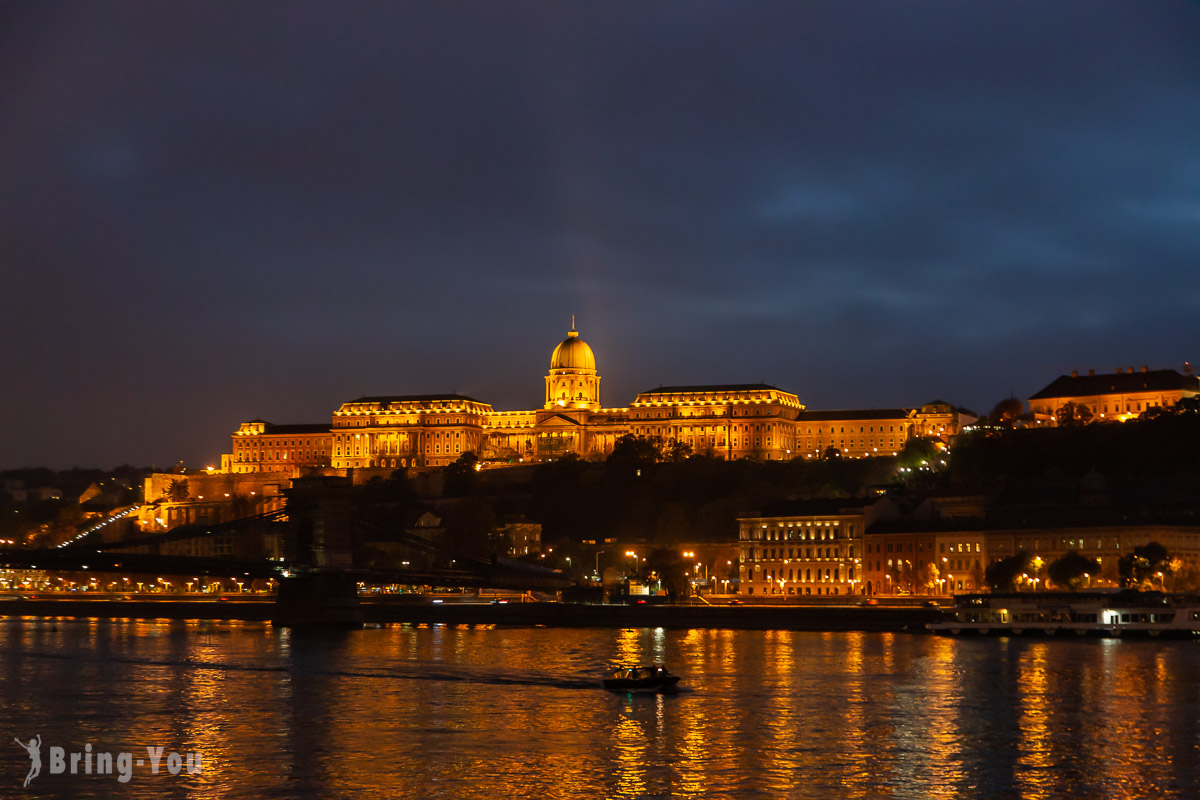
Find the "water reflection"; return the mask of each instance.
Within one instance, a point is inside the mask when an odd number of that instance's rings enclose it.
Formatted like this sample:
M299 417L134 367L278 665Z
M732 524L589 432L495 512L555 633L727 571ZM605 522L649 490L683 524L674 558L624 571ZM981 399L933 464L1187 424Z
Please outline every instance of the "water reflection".
M294 634L257 624L13 619L0 622L0 713L14 736L40 733L48 745L118 750L157 745L203 753L204 774L187 777L137 776L129 785L42 773L37 792L45 797L497 797L730 798L774 796L903 797L1103 797L1194 796L1199 789L1200 692L1195 677L1196 642L1071 641L786 632L510 629L403 625L337 634ZM597 681L612 664L662 662L684 676L683 690L671 696L632 696L602 691ZM8 754L0 780L18 785L29 765Z

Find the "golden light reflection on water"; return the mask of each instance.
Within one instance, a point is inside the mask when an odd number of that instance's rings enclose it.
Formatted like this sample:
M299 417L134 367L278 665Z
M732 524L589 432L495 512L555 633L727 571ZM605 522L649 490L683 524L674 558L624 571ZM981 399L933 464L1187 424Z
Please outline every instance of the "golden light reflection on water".
M616 652L614 667L621 665L630 665L642 663L644 655L643 639L645 635L645 629L622 629L617 631Z
M1049 645L1043 641L1029 646L1019 660L1020 717L1019 722L1021 756L1019 760L1018 783L1022 797L1035 798L1048 797L1053 788L1051 768L1054 764L1055 756L1050 727L1050 717L1054 703L1049 695L1048 660Z
M289 633L258 624L12 620L0 624L0 716L51 740L162 744L202 751L206 774L179 783L194 797L614 797L1140 797L1195 796L1200 788L1200 699L1194 669L1197 643L1122 642L751 631L582 630L397 626L331 635ZM613 663L664 662L684 677L684 689L674 696L632 696L602 691L598 680ZM143 782L121 796L158 797L165 785ZM46 796L81 796L64 782Z
M930 797L953 797L975 787L971 775L962 765L961 752L970 735L962 726L967 722L960 710L964 698L963 677L959 661L958 641L936 636L931 643L928 653L922 660L923 671L917 684L916 704L909 719L916 723L910 726L909 749L920 756L913 759L931 778Z
M855 632L846 635L843 663L846 677L845 700L841 707L838 734L845 743L845 780L846 796L851 798L864 797L864 792L878 786L873 776L877 774L880 767L876 762L874 750L870 745L869 737L872 726L869 719L869 704L874 700L874 692L867 667L866 634Z
M1101 660L1093 681L1089 699L1097 710L1083 730L1089 754L1098 759L1099 782L1115 797L1160 797L1177 795L1162 777L1185 771L1194 766L1198 751L1193 733L1190 747L1169 732L1175 727L1180 691L1194 684L1194 675L1180 674L1179 647L1190 643L1156 646L1146 642L1109 640L1103 643Z
M616 779L615 794L619 797L640 797L646 790L645 774L646 762L645 756L648 749L647 737L642 723L633 717L633 709L629 708L617 720L613 730L613 747L616 754ZM630 706L636 700L630 699Z
M765 703L764 728L770 737L777 757L761 763L763 786L774 792L793 792L797 789L796 780L800 767L798 750L807 724L812 721L800 719L799 706L807 706L810 699L784 689L792 682L798 668L793 638L801 634L789 631L766 631L763 658L764 683L769 689Z

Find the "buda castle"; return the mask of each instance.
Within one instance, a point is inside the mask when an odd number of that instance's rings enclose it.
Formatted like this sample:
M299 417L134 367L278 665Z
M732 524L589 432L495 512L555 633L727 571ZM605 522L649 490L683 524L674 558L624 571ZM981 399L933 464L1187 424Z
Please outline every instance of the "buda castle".
M573 327L551 353L542 409L499 412L488 403L459 394L378 396L363 397L343 403L332 415L331 424L277 425L260 419L243 423L232 436L232 452L222 457L222 471L233 473L280 472L296 475L311 468L385 470L447 466L468 451L476 454L486 463L527 463L551 460L572 452L585 459L602 459L611 453L618 439L629 434L679 442L698 454L724 459L776 460L820 457L832 446L845 458L896 454L911 437L935 437L947 441L976 417L939 400L917 408L809 411L793 393L765 384L698 385L662 387L639 393L628 407L604 408L600 401L600 379L593 350Z

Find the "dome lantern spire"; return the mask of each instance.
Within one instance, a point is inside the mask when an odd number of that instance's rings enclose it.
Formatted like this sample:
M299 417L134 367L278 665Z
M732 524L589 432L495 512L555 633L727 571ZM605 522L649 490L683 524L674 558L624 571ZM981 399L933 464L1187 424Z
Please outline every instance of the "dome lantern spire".
M575 328L575 316L571 315L572 326L565 339L554 349L551 357L550 372L546 379L546 408L592 409L599 408L599 377L596 372L596 364L593 352Z

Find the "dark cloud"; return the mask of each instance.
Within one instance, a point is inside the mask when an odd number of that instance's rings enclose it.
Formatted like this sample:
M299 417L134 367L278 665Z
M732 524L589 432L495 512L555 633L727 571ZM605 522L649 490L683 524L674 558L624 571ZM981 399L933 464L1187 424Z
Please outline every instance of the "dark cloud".
M283 422L325 419L338 402L364 393L462 391L510 409L537 405L549 353L574 312L599 357L606 401L618 406L652 385L682 382L766 380L796 391L810 407L887 406L943 398L984 409L1009 392L1027 396L1065 370L1194 361L1200 284L1200 6L1186 0L1149 4L1080 2L446 3L333 6L322 3L11 3L0 6L0 321L7 346L0 466L211 461L237 422L257 415Z

